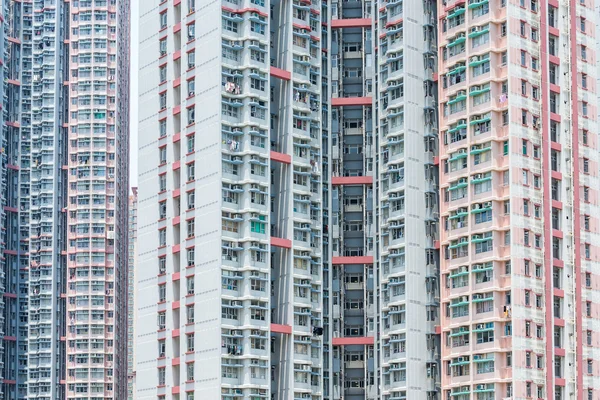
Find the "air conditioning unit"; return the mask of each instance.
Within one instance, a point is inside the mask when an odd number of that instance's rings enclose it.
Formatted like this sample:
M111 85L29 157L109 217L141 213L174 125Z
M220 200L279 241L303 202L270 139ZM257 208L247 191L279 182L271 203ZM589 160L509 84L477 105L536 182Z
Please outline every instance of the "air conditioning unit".
M469 301L468 296L462 296L461 298L461 302L467 302Z
M483 237L483 236L479 234L475 234L474 236L473 234L473 239L482 239Z
M486 385L482 384L478 384L476 387L476 390L484 390L486 389Z
M476 27L472 27L470 30L470 32L477 32L481 30L481 27L479 26L474 26Z
M466 148L462 148L460 149L455 153L458 154L465 154L467 153L467 149Z
M477 324L476 327L477 330L484 329L484 324Z
M242 190L242 186L240 185L233 185L232 188L234 190Z
M492 202L490 201L484 203L484 208L488 208L492 207Z
M261 189L260 185L256 184L251 184L251 189L259 189L259 190Z
M465 361L464 358L465 357L458 357L457 360L458 363Z
M234 219L242 219L242 215L240 214L233 214L232 217Z
M475 62L479 61L479 57L478 56L474 56L470 58L470 62Z
M474 179L481 179L485 176L482 174L475 174L474 177Z
M461 273L468 272L468 266L461 266L459 270Z
M459 241L459 243L466 243L468 242L468 238L464 237L461 237Z
M242 306L242 301L231 301L231 305L234 306Z
M481 208L481 204L479 203L477 203L473 205L473 209L477 210Z
M460 326L462 327L459 327L459 332L464 332L468 331L468 328L464 326Z
M467 124L467 120L465 119L460 119L457 124L458 125L463 125ZM457 93L459 94L457 95L466 94L466 92L465 91L461 91Z

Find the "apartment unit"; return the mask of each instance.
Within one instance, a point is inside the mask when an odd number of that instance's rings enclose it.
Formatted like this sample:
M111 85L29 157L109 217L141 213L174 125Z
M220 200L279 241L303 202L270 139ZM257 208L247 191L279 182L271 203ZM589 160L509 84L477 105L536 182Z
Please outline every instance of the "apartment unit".
M472 0L439 2L440 181L441 243L441 296L442 386L444 399L504 399L508 398L599 399L600 358L596 349L600 343L598 289L598 162L595 17L593 1Z
M3 399L65 399L70 398L121 399L126 397L126 341L117 339L126 328L127 228L127 203L118 199L126 198L128 188L128 53L129 2L113 0L88 0L65 2L53 0L38 0L27 2L2 2L3 111L1 180L2 184L2 257L1 261L3 322L2 356L0 365ZM117 47L117 34L125 37Z
M137 234L137 206L138 202L137 197L138 187L132 187L129 198L128 225L129 229L128 264L128 270L127 283L128 287L127 296L127 308L128 312L127 321L127 371L128 379L127 400L134 400L135 384L135 349L134 345L135 329L135 319L136 315L135 310L135 291L136 287L135 282L135 267L137 258L136 254Z
M268 398L283 399L434 399L438 397L439 379L438 301L437 168L436 6L432 0L404 6L401 1L376 4L366 1L347 2L236 0L202 4L193 0L148 0L140 3L139 209L138 256L136 267L136 396L140 399Z

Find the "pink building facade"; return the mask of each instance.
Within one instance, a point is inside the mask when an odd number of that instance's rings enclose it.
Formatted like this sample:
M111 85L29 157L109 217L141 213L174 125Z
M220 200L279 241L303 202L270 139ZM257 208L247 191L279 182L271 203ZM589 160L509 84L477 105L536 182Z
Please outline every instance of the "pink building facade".
M590 1L461 0L438 3L440 135L441 294L442 390L443 399L600 399L599 367L600 317L598 262L598 157L594 3Z

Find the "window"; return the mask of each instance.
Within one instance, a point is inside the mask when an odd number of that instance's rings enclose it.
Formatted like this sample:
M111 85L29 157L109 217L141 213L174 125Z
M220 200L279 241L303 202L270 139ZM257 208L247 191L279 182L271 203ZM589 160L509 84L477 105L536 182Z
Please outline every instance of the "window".
M187 266L190 267L194 266L195 264L195 249L193 248L188 248L186 254L187 252Z
M186 380L189 381L193 381L194 379L194 363L192 362L186 364Z
M193 304L191 305L187 305L186 308L186 314L187 324L193 324L195 316L194 317L195 309Z
M524 21L520 21L520 35L524 37L525 37L526 33L526 23Z
M192 276L187 277L186 283L187 289L187 295L193 295L195 292L195 278L192 274Z
M166 246L166 228L164 229L159 230L159 246Z
M187 334L186 340L187 352L193 352L194 350L194 333L190 333L192 334Z
M591 317L592 313L592 305L591 301L586 301L586 315L587 317Z
M190 106L192 107L187 108L187 121L188 125L194 124L195 122L195 106Z
M159 95L159 108L160 110L164 110L166 108L167 104L167 94L168 93L164 92Z
M159 274L163 274L166 273L166 257L163 257L159 258Z
M581 76L581 85L583 88L587 88L587 74L582 73Z
M224 18L222 20L223 30L228 31L235 33L239 32L238 31L238 23Z
M588 144L589 133L588 130L584 129L582 131L582 140L583 144L587 146Z
M590 259L591 257L591 247L589 243L585 243L587 244L584 244L584 255L586 259Z
M583 158L583 172L585 173L589 173L589 159L585 158Z
M590 229L590 217L589 215L585 215L584 218L584 229L587 231L591 230Z
M526 51L521 50L520 55L520 57L521 65L525 67L527 66L526 58L527 60L527 55Z
M159 67L159 73L160 81L161 83L166 81L167 79L167 66L166 64L164 65Z
M195 164L196 163L192 162L188 164L187 165L187 181L189 182L195 180Z
M531 40L534 41L538 41L539 38L538 29L532 27L531 32Z
M531 367L531 353L532 352L528 351L526 353L526 367ZM527 325L528 322L526 322L526 327ZM529 381L528 384L529 385L530 385ZM530 386L529 389L530 391Z
M194 78L187 80L187 85L188 97L191 97L195 95L195 78Z
M585 45L581 45L580 50L581 48L581 57L583 61L587 60L587 47Z
M189 154L195 151L195 134L190 134L192 135L187 136L187 154Z
M528 155L528 141L525 139L523 139L522 142L522 154L526 156Z
M526 306L530 306L530 296L531 298L530 292L529 290L525 290L525 294L524 298L525 304ZM528 326L529 322L526 322L526 327Z
M166 120L161 120L159 123L159 127L160 137L162 137L166 136L167 132L167 127Z
M195 22L193 22L187 25L188 35L188 41L191 41L195 39Z
M168 16L166 11L160 14L160 26L162 30L168 26Z
M195 67L195 50L194 50L187 53L187 57L188 69L191 69Z
M158 369L158 385L161 386L165 385L166 381L166 368L163 367Z
M194 218L187 220L187 238L191 238L195 236L195 222Z
M187 209L190 210L194 208L195 208L195 191L193 190L186 193L187 201Z

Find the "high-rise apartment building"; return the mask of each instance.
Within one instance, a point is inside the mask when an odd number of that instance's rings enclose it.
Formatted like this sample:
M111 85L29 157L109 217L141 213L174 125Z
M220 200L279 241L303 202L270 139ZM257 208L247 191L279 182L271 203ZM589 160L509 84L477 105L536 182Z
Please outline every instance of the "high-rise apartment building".
M595 15L593 1L481 0L459 1L439 2L440 171L442 308L441 324L443 397L447 399L596 399L600 397L598 344L600 340L598 282L598 158Z
M127 352L128 365L127 369L128 379L128 391L127 400L134 400L135 376L135 349L134 345L135 329L135 290L136 286L135 281L135 268L137 256L136 246L137 242L137 206L138 202L137 197L138 187L132 187L132 192L129 197L129 211L128 215L129 221L129 229L128 264L128 276L127 280L128 288L127 300L128 304L127 339Z
M346 2L237 0L206 3L190 0L148 0L140 3L139 140L139 236L136 275L136 396L140 399L388 399L436 399L439 387L438 297L437 206L436 5L432 0L414 3L355 1Z
M137 397L142 398L386 399L594 399L600 397L598 342L598 175L595 12L592 1L489 0L344 2L235 0L204 4L189 0L154 0L141 3L140 48L140 228L136 347Z
M2 86L3 92L2 163L0 169L2 185L2 255L0 263L3 314L0 370L3 399L125 399L127 389L127 344L126 340L127 312L127 230L128 156L129 2L120 0L2 1Z

